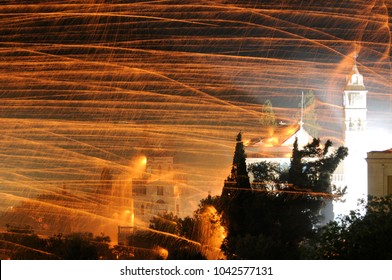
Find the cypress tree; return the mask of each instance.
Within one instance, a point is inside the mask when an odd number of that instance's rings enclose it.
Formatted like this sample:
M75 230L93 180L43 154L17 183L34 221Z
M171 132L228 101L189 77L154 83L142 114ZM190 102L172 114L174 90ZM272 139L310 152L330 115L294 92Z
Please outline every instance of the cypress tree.
M225 182L224 188L223 189L222 196L229 196L238 190L244 189L245 190L249 190L251 189L246 163L246 156L242 140L242 136L241 132L239 132L236 139L236 143L233 160L232 164L231 173Z
M235 151L233 159L233 166L236 166L237 175L236 173L237 188L242 189L251 189L250 185L249 178L247 170L246 161L246 156L243 143L242 141L242 137L241 132L239 132L236 139L236 144Z
M291 162L290 166L289 173L288 183L293 185L297 187L306 187L306 177L303 176L303 168L302 157L303 157L302 153L299 149L298 144L298 140L296 137L293 147Z

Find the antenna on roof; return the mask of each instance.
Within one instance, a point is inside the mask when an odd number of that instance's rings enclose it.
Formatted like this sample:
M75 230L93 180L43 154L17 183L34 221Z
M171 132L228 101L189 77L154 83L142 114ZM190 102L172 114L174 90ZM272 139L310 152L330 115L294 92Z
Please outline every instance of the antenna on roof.
M299 123L301 128L302 128L304 123L303 120L304 103L304 92L302 91L301 107L301 114L300 121Z

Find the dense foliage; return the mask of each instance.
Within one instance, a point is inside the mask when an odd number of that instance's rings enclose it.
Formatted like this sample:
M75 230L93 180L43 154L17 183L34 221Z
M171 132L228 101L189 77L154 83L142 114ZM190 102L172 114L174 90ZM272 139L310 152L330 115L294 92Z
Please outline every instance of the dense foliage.
M391 237L392 231L392 195L385 197L369 197L367 205L363 202L361 210L353 211L348 215L340 217L319 230L318 235L312 240L304 248L306 258L319 259L392 259L392 241Z
M328 140L322 148L319 138L315 140L300 150L296 140L295 142L290 166L288 170L280 170L277 164L264 162L250 166L249 170L253 173L256 183L252 189L248 189L249 181L244 183L243 179L236 177L237 174L232 172L229 178L225 183L221 197L223 221L228 233L222 248L228 259L297 259L301 257L301 251L300 244L314 235L314 230L321 218L320 214L321 210L332 198L331 192L332 188L330 178L339 163L347 154L347 148L341 147L331 153L332 143ZM241 140L238 136L233 165L246 160L246 155L239 149ZM236 185L235 192L227 192L229 184Z
M201 251L200 245L198 241L198 226L196 225L197 221L193 218L189 217L182 219L171 213L165 213L157 216L153 217L150 223L149 229L139 230L132 237L132 243L135 244L135 257L138 259L152 258L171 259L205 259ZM165 250L168 254L163 256L151 254L151 252ZM161 248L161 250L157 250L157 248Z
M220 220L220 216L217 209L220 207L220 198L208 196L207 198L201 200L198 208L194 213L193 217L180 218L171 213L166 213L153 217L149 227L153 231L147 230L140 232L135 235L135 243L150 248L158 247L165 248L168 252L167 259L203 259L208 258L218 259L221 255L219 248L221 243Z
M8 256L12 259L52 259L77 260L115 259L115 255L110 247L110 237L102 235L94 237L92 233L73 233L64 236L60 234L52 236L48 238L41 237L33 233L22 233L8 232L0 234L0 247L4 250L8 252Z

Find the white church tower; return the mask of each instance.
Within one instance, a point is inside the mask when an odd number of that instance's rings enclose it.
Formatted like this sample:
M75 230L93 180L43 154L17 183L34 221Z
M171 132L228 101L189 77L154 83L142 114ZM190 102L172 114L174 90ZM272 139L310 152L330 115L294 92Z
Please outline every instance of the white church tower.
M356 138L360 136L361 132L366 130L366 122L367 108L366 99L367 91L364 84L363 77L359 72L357 66L356 60L357 56L355 51L354 58L354 64L351 72L347 79L346 85L344 89L343 105L344 109L345 135L345 142L353 140L352 137Z
M366 154L368 145L366 129L367 123L367 91L364 83L363 76L359 73L357 65L357 53L355 49L354 57L354 61L351 73L347 77L343 98L344 120L344 144L348 149L349 154L344 163L344 175L347 188L346 202L344 204L345 211L357 209L357 205L358 199L366 198L367 194L367 173Z

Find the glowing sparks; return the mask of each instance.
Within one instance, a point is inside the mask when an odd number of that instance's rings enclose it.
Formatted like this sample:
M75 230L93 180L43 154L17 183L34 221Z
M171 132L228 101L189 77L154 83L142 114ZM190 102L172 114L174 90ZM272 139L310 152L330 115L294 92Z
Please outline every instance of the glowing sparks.
M274 135L259 123L265 100L271 99L278 120L290 124L296 123L301 90L313 90L317 98L316 109L321 126L320 135L336 142L341 136L341 100L346 74L351 70L354 41L358 42L360 53L357 63L366 79L369 92L369 127L391 117L391 48L390 3L385 1L352 1L345 3L330 1L309 5L282 1L266 4L249 1L202 1L199 5L192 1L107 1L101 0L73 1L0 1L0 101L0 156L0 196L6 198L0 205L0 212L40 195L61 195L62 207L45 201L45 212L51 209L73 212L65 205L70 193L79 199L74 205L77 213L94 205L93 195L102 184L100 175L103 168L111 168L114 190L106 201L114 216L110 216L114 225L124 213L112 207L122 198L122 204L131 203L125 195L131 180L148 163L138 155L153 151L168 151L174 153L181 171L176 176L187 177L187 187L194 191L195 204L210 191L219 194L230 167L234 136L242 129L246 138Z

